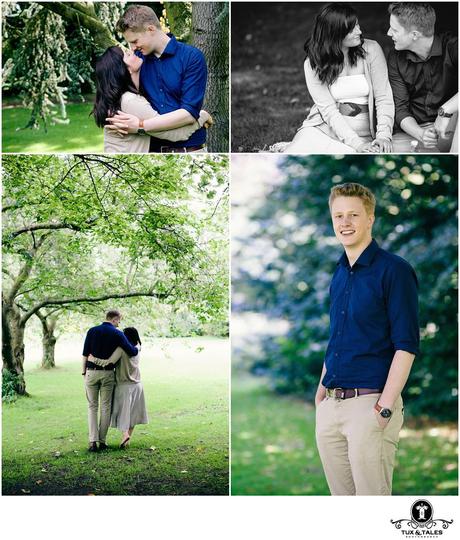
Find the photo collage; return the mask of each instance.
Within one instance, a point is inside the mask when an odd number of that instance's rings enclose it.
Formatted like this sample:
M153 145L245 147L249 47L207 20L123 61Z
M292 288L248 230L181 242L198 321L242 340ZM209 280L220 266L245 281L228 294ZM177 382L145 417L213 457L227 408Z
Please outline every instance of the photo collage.
M19 495L42 512L73 515L65 502L50 510L48 495L55 501L76 501L73 513L93 513L97 499L94 534L127 535L149 520L168 523L163 538L235 538L315 538L318 533L335 538L389 540L406 535L451 534L460 515L452 513L458 494L458 1L430 2L196 1L192 2L72 1L1 1L2 68L1 171L2 199L2 505L20 520ZM252 507L251 526L219 531L229 515L242 515ZM73 524L82 536L93 521ZM107 509L113 530L101 518ZM43 538L58 538L53 526Z

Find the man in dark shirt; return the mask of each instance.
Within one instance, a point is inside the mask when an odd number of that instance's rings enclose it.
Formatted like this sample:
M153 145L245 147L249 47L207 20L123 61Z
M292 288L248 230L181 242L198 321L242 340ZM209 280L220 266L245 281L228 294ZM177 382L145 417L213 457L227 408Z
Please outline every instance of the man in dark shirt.
M93 452L107 448L106 437L110 421L112 396L115 381L114 364L109 364L104 367L99 366L88 360L90 354L97 358L108 359L117 347L121 347L129 356L136 356L139 352L127 339L123 332L117 329L121 320L121 313L116 310L109 310L106 315L106 321L100 325L89 329L86 336L83 351L82 375L85 376L85 386L88 403L89 451ZM100 419L98 424L99 397L101 404Z
M394 3L389 6L390 24L388 34L393 40L395 49L390 53L388 60L389 77L392 88L395 105L395 124L401 128L402 132L396 132L393 138L394 152L410 152L416 150L427 152L458 152L453 140L457 125L458 61L457 37L446 34L434 34L436 15L434 9L427 3Z
M124 113L117 114L110 120L115 128L122 129L121 133L126 132L143 134L147 132L171 129L194 123L199 117L206 91L207 71L206 61L202 52L193 46L178 42L172 34L166 34L161 28L160 22L152 9L147 6L134 5L129 8L117 24L117 30L123 33L126 40L143 60L140 72L140 81L141 87L152 107L160 113L161 117L141 121L136 116ZM202 127L192 134L188 140L175 142L167 141L151 137L150 152L178 153L204 151L206 140L206 129Z
M359 184L349 183L336 186L331 190L329 203L335 235L345 250L337 265L330 287L330 338L321 377L316 395L316 438L327 481L332 495L390 495L395 454L403 421L401 393L407 380L414 358L418 351L419 341L417 279L413 269L405 260L380 248L372 237L372 227L374 222L375 198L369 189Z

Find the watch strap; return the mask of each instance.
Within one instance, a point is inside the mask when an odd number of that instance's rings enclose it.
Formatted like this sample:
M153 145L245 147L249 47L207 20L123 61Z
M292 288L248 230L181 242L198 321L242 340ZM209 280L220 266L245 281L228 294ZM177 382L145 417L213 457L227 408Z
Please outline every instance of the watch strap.
M374 406L374 408L379 414L383 416L382 413L383 410L388 411L389 411L390 414L389 415L385 415L385 417L389 418L392 414L394 412L390 409L383 407L376 402Z
M444 107L440 107L438 110L438 116L447 118L451 118L453 115L453 113L448 113L442 108Z

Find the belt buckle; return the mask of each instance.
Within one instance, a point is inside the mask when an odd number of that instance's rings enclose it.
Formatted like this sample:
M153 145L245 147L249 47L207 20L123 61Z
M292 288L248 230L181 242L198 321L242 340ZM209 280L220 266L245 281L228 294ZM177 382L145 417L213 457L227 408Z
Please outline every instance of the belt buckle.
M342 400L345 399L345 389L341 388L334 388L334 399L338 400ZM341 391L342 395L340 396L337 395L337 391Z

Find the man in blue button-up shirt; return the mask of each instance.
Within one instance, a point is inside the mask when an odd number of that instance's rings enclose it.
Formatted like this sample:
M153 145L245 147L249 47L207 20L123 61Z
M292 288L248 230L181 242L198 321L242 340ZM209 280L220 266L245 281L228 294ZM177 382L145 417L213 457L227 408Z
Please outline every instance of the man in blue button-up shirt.
M166 34L161 28L160 22L152 9L147 6L130 6L118 23L117 27L131 47L144 60L140 72L140 81L141 87L151 105L161 116L141 121L135 116L123 113L114 116L110 121L114 126L126 126L127 132L143 134L147 132L171 129L194 123L199 118L206 90L207 68L203 53L197 48L177 41L173 34ZM191 152L203 150L206 140L206 129L200 128L192 134L189 140L174 142L151 138L150 152Z
M401 393L406 382L419 345L417 278L413 269L405 260L381 249L372 237L372 227L374 222L375 199L370 190L358 184L348 183L332 188L329 202L335 234L345 250L337 265L330 287L330 337L322 373L316 396L317 413L316 432L318 447L330 490L332 495L391 495L393 467L403 416Z

